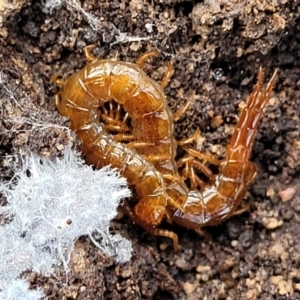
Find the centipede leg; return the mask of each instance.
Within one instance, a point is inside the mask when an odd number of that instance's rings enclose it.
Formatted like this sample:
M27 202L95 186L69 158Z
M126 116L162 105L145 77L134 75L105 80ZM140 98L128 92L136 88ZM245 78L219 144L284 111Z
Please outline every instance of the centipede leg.
M193 168L195 168L200 170L208 177L210 181L214 181L215 180L215 176L214 176L212 171L203 163L200 162L195 159L193 159L191 164Z
M57 108L59 109L61 100L61 92L58 92L55 96L55 103Z
M87 62L91 62L97 60L97 58L92 54L91 50L95 48L97 46L95 45L89 45L85 47L84 50L85 55Z
M162 81L160 85L161 85L162 88L165 88L169 83L170 79L172 76L174 72L173 64L169 63L168 66L167 72L166 72ZM147 60L152 57L155 57L159 55L159 52L153 51L154 52L150 52L143 55L138 59L136 64L141 68L142 68L146 61Z
M167 153L166 155L162 154L160 155L148 155L146 158L146 160L152 163L156 163L161 161L165 161L165 160L169 159L169 155Z
M191 105L193 102L195 98L195 92L194 90L191 96L190 96L188 100L183 107L180 108L177 112L173 113L173 117L175 121L178 121Z
M196 157L201 160L205 162L210 162L208 163L212 164L216 166L219 166L220 164L220 160L215 157L215 156L210 153L201 153L198 151L191 148L185 147L186 146L181 146L181 148L193 157Z
M187 138L179 140L176 141L178 147L179 146L180 146L188 144L195 142L196 142L201 139L201 136L199 128L198 127L194 134Z
M134 138L132 135L120 134L118 134L113 136L115 141L120 142L128 142L135 139ZM129 146L128 148L130 148Z
M153 228L155 229L150 229L149 232L153 233L155 235L165 237L172 239L173 243L173 245L174 251L178 251L180 248L179 241L178 243L178 238L177 234L171 231L159 229L160 228Z
M121 106L118 102L117 107L115 114L115 118L116 120L120 120L121 118ZM125 122L123 118L123 123L125 123L127 118L126 116ZM128 116L128 113L125 114Z
M179 175L177 176L170 174L163 174L163 178L168 180L171 181L175 182L179 182L183 181L183 178L180 176Z
M55 74L53 74L50 78L51 81L56 85L60 87L63 87L66 81L58 77L61 77L61 74L57 73Z
M101 121L104 121L105 128L110 130L114 130L121 133L129 132L130 130L129 128L124 122L110 118L110 117L102 113L100 113L100 117L99 115Z
M139 148L143 148L149 146L153 146L153 143L141 142L130 142L132 143L128 143L126 146L131 149Z
M198 185L199 188L200 186L200 190L203 190L205 186L205 184L196 174L193 166L192 165L194 158L192 157L187 157L183 159L181 159L178 163L178 167L180 167L183 165L185 166L182 172L182 176L186 179L189 177L191 190L196 190ZM203 174L204 174L208 177L209 176L213 176L209 169L208 173L207 171L208 169L204 164L203 166L203 170L201 170Z
M201 236L208 240L212 240L212 236L202 228L197 228L195 229L194 229L196 233L197 233Z
M155 51L153 51L142 55L137 61L136 64L141 68L142 68L146 61L147 60L152 57L156 57L159 56L159 52Z
M174 72L174 70L173 66L169 61L168 66L167 72L166 72L162 81L160 84L162 88L165 88L169 83L170 79L172 76Z
M248 203L244 205L234 212L232 215L235 216L245 213L245 212L249 211L250 207L250 204Z
M236 127L226 151L226 161L239 161L243 162L249 160L251 150L255 135L257 131L258 126L263 114L263 111L269 100L271 92L272 92L278 70L276 69L273 74L265 89L262 92L261 87L263 79L263 71L260 67L257 78L257 82L250 96L246 107L242 110Z

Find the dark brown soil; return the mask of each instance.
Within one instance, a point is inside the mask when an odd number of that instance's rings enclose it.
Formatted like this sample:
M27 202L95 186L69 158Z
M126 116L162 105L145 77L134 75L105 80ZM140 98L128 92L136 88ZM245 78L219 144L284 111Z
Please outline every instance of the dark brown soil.
M260 65L264 67L267 80L276 67L280 69L272 98L261 123L253 147L252 160L258 167L258 174L244 201L250 204L250 210L216 227L207 229L212 239L206 239L187 229L163 224L162 227L171 229L179 235L181 251L174 253L170 240L150 235L126 218L113 222L112 229L132 240L134 251L131 261L122 266L117 265L94 246L90 240L83 238L77 242L67 283L65 271L59 268L50 278L32 273L27 275L32 287L41 287L49 299L269 299L300 299L300 190L299 186L300 164L300 1L218 1L173 1L143 0L81 1L80 5L89 16L74 6L78 1L70 0L52 10L46 8L44 1L29 1L19 1L15 11L4 9L5 1L0 1L0 12L4 17L0 24L0 130L1 180L8 180L13 175L6 163L17 153L25 154L28 150L50 157L59 156L70 141L78 145L75 135L68 131L69 121L57 114L54 101L56 88L50 79L51 75L59 73L66 77L86 65L83 49L86 45L97 44L94 54L100 57L135 62L144 52L159 50L162 55L146 63L145 70L155 80L160 81L170 60L174 66L175 72L165 91L171 108L175 112L195 90L197 96L194 104L175 126L177 139L189 136L199 127L202 133L204 148L221 156L235 126L240 109L239 105L251 92Z

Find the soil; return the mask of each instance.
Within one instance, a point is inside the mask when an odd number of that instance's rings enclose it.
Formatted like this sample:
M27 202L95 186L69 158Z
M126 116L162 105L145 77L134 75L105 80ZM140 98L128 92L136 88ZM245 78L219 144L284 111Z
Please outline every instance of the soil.
M60 116L56 110L54 99L57 88L50 79L52 74L62 74L66 78L86 64L83 52L85 45L96 44L93 54L100 58L108 58L134 62L144 53L155 50L160 52L159 56L147 62L144 68L149 76L157 81L161 80L169 62L173 64L175 72L165 90L169 105L173 111L178 110L195 91L195 101L184 116L175 124L176 139L189 137L199 127L203 138L202 149L221 157L233 131L240 110L250 94L260 65L265 69L266 82L276 67L279 72L275 87L255 139L251 160L258 166L258 173L244 201L251 206L246 213L238 215L213 228L206 228L211 238L205 238L190 230L173 225L161 224L179 235L181 250L174 253L170 239L150 235L125 217L112 223L112 230L120 233L132 241L134 250L131 261L123 265L116 265L113 259L106 256L86 237L78 241L71 262L67 281L63 268L59 268L49 278L35 273L26 274L32 288L41 287L49 299L174 299L300 299L300 119L300 1L237 1L233 0L179 1L140 0L84 1L2 1L0 3L0 130L1 180L8 180L13 175L6 161L14 160L17 154L25 154L30 151L52 158L62 155L64 147L71 142L76 147L80 143L68 129L69 120Z

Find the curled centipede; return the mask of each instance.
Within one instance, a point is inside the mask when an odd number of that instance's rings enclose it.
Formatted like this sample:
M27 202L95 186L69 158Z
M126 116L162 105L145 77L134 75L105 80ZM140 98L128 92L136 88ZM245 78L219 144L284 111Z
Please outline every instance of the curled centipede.
M71 118L71 127L78 135L82 142L82 150L88 163L100 167L107 164L119 169L121 174L135 187L139 199L133 206L126 202L125 208L135 222L154 234L173 238L174 249L178 248L177 234L158 227L163 219L200 232L202 227L217 224L233 215L237 210L257 172L256 166L249 160L253 142L264 108L268 102L275 81L277 69L274 73L266 88L262 89L263 71L259 69L258 80L246 106L242 111L239 120L227 149L225 158L220 160L187 147L183 146L188 155L177 163L185 167L181 178L178 173L178 166L175 160L177 143L173 134L175 121L188 107L190 100L174 117L167 104L163 88L170 79L171 67L161 85L160 85L146 75L141 68L147 58L157 54L147 53L135 64L121 61L101 60L94 58L87 47L86 56L89 63L82 69L65 81L55 81L62 87L56 98L56 103L59 113ZM214 162L219 168L219 174L215 175L209 172L202 161ZM202 170L210 179L209 184L203 185L195 173L196 168ZM108 115L104 105L113 101L117 103L116 115ZM120 120L119 109L122 105L125 112L124 120ZM191 183L191 191L184 182L188 177ZM132 130L125 124L129 117L131 121ZM114 137L109 133L110 128L118 133ZM130 144L122 143L126 140L130 140Z

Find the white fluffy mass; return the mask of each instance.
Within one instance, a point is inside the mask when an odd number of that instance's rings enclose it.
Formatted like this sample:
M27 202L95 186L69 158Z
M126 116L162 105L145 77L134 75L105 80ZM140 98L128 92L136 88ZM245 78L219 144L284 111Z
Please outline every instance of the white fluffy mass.
M22 170L18 172L11 182L6 184L0 183L0 191L6 196L8 205L0 207L0 214L13 219L10 223L0 227L0 236L1 240L0 251L1 262L0 267L0 300L12 289L6 282L16 283L16 290L27 286L15 280L24 270L31 270L48 275L52 273L54 266L63 263L67 272L69 259L76 240L81 236L88 235L98 247L110 256L114 256L117 262L122 263L128 261L131 256L131 243L118 234L113 236L109 230L110 222L116 215L120 200L130 196L130 191L127 186L126 180L119 175L116 171L106 167L99 170L94 170L88 166L76 155L70 149L66 149L64 158L53 161L30 154L25 161ZM38 299L40 294L37 290L32 299ZM94 236L101 237L97 242ZM18 297L14 299L22 299Z

